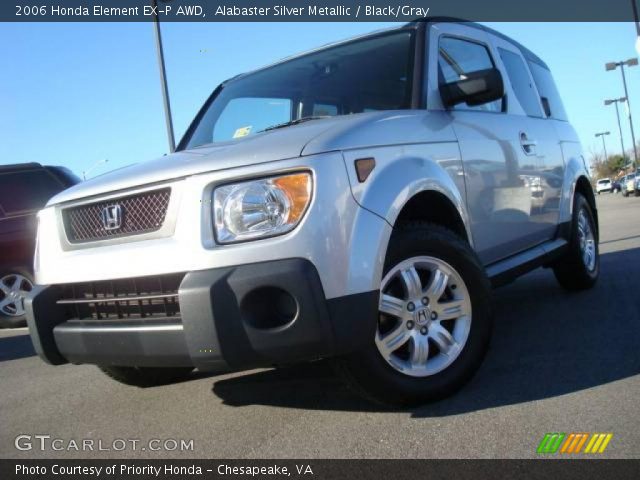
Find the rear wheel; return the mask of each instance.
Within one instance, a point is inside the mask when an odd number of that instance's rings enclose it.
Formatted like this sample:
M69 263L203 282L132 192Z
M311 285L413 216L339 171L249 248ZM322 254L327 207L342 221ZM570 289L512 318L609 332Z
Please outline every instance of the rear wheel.
M153 367L130 367L108 366L99 366L100 370L103 371L106 375L120 383L132 386L145 387L149 387L170 384L186 379L193 370L193 368L189 367L159 368Z
M33 288L33 280L30 273L20 268L13 268L0 271L0 328L12 328L26 326L26 318L24 305L24 301L26 297Z
M599 275L599 252L596 227L593 213L589 204L583 195L576 193L574 203L571 238L570 237L568 251L553 265L554 273L558 281L564 288L574 291L591 288L595 283Z
M474 253L466 243L452 232L437 225L420 223L399 227L393 234L386 257L384 275L381 283L378 318L371 319L375 324L375 334L367 347L347 357L336 359L338 370L357 391L376 402L391 405L414 405L446 397L461 388L475 373L486 353L491 333L490 289L488 280Z

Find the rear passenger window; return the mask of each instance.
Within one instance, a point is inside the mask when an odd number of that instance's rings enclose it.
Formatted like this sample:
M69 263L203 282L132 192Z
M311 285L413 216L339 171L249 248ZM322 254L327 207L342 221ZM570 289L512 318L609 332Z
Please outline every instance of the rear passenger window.
M550 71L537 63L530 61L528 63L536 85L540 94L543 105L546 103L548 107L548 115L553 118L558 120L567 121L568 119L560 96Z
M499 52L508 74L512 86L516 96L526 115L536 117L542 117L541 105L530 76L526 65L519 55L504 49L498 48Z
M468 74L487 69L494 68L494 63L488 50L485 46L480 43L453 37L442 37L439 42L439 58L438 58L440 81L442 83L448 83L465 78ZM473 110L500 112L502 111L502 100L497 100L481 105L471 107L464 103L455 106L454 109Z

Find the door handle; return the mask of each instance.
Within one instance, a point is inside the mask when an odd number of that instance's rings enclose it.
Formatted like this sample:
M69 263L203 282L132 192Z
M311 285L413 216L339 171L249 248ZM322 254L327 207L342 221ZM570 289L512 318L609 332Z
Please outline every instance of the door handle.
M536 151L537 141L528 137L525 132L520 132L520 143L523 150L526 155L535 155Z

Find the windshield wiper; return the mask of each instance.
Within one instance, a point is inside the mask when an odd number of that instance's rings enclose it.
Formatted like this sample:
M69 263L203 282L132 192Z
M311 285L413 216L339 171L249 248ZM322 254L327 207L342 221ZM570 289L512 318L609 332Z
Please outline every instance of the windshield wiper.
M324 116L309 116L303 117L283 123L270 126L259 132L261 132L273 130L299 124L307 121L314 120L330 118L332 116L326 115Z

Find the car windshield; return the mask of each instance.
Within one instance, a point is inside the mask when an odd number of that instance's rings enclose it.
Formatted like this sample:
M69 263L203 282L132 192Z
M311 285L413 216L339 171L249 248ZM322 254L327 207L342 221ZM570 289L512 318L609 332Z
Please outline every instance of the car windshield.
M406 109L411 107L414 48L414 31L410 28L354 41L308 54L240 77L225 84L198 116L188 135L185 148L192 148L206 144L236 140L276 127L281 128L303 121L332 116L353 114L372 111Z

